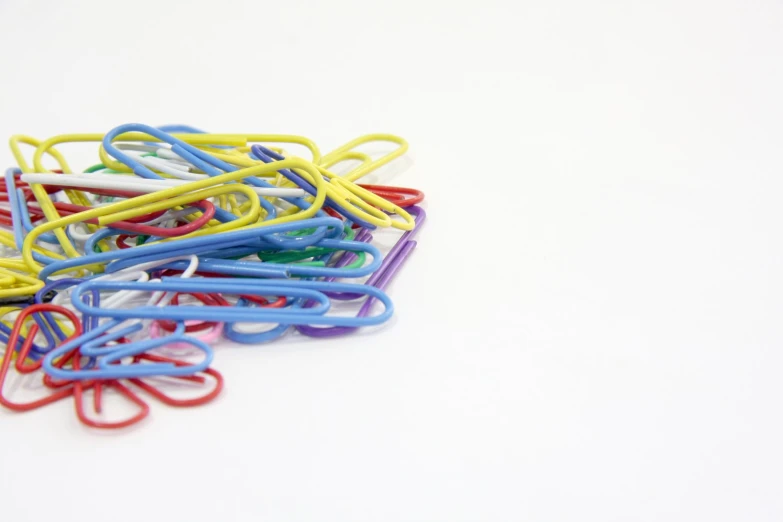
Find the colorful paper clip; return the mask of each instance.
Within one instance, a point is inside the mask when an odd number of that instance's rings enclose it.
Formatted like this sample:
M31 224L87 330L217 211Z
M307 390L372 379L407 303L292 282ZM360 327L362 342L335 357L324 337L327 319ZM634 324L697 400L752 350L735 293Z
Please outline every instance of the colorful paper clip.
M358 182L406 153L408 145L401 137L373 133L350 141L325 154L309 137L277 134L212 134L187 125L153 126L134 123L117 126L106 133L61 135L42 140L17 134L9 140L15 163L0 180L0 340L6 347L0 354L0 405L18 413L72 399L77 420L89 428L114 429L135 425L150 416L150 398L168 407L194 407L216 400L224 386L223 376L211 367L218 345L257 344L296 335L321 338L350 334L360 328L384 324L395 311L386 289L417 245L415 238L425 220L424 194L416 189ZM74 172L63 151L72 143L94 143L97 163ZM45 393L32 398L14 397L8 380L40 378ZM401 234L388 253L373 243L380 234ZM355 306L355 314L333 313L335 301ZM110 395L126 404L118 410L105 401ZM362 149L386 147L387 153L373 156ZM285 150L297 147L305 151L303 158ZM53 171L43 166L46 157L54 161ZM173 391L185 389L191 394L180 398Z

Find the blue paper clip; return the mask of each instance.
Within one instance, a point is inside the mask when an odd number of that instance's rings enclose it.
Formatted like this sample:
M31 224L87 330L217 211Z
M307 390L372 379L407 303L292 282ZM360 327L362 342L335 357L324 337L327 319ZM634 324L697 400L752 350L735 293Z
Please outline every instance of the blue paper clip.
M145 133L171 145L171 151L190 162L210 176L216 176L224 173L238 170L235 166L214 157L183 141L176 138L165 132L148 125L133 123L117 126L104 136L103 145L107 153L133 170L138 176L150 179L164 179L134 158L126 154L113 145L113 140L118 136L127 132L140 132ZM274 186L261 178L251 177L244 180L248 184L260 187L273 188ZM310 208L310 203L301 198L281 198L302 209ZM259 198L261 204L267 212L274 216L276 208L263 198Z
M156 243L134 248L98 253L91 253L80 258L55 261L44 267L38 277L46 282L53 273L69 270L94 263L108 263L112 261L120 261L107 268L107 273L141 262L157 260L183 255L200 254L220 249L238 246L246 246L248 242L257 241L260 250L271 247L265 239L270 235L282 233L307 227L320 227L331 228L339 234L342 230L343 225L340 219L325 217L267 226L241 229L208 236L191 237L173 242ZM264 273L263 277L288 277L287 265L277 265L259 262L255 268L257 273ZM377 269L381 262L379 251L373 247L369 251L373 257L373 262L357 270L355 277L367 275ZM303 248L310 245L305 240Z
M26 234L22 217L23 213L22 209L26 206L23 204L24 198L20 198L20 194L17 190L15 182L15 176L22 172L17 169L10 168L5 171L5 178L7 189L8 201L12 214L12 224L14 239L17 249L21 251L24 240ZM35 260L42 264L47 264L56 261L55 259L33 251L32 255Z
M208 368L214 357L214 352L207 344L197 339L184 335L185 327L183 323L179 323L174 333L165 337L122 344L110 345L104 350L99 348L101 344L112 342L122 336L110 331L124 323L123 319L113 319L96 328L70 340L47 354L44 358L42 365L45 372L55 378L72 380L137 378L156 376L177 376L192 375ZM178 366L171 363L149 363L119 364L123 358L143 353L175 342L188 344L204 352L205 356L203 360L188 366ZM78 347L90 353L101 355L97 358L97 368L88 370L67 370L58 368L53 364L55 359ZM120 330L124 335L139 330L143 325L137 324Z
M110 317L114 319L146 319L193 320L227 322L253 322L350 326L368 326L381 324L393 315L393 305L390 299L383 291L366 285L305 280L288 280L244 279L236 282L222 278L199 278L189 279L164 277L161 282L140 282L88 280L76 286L71 295L72 304L86 316ZM268 296L272 295L316 300L317 305L310 309L299 309L294 311L286 309L183 305L172 307L141 306L127 309L106 309L86 303L82 298L84 294L95 290L111 291L128 290L154 292L160 291L213 293L217 292L241 295ZM324 291L335 291L360 293L379 300L386 307L382 313L368 317L345 317L323 315L329 310L331 303Z

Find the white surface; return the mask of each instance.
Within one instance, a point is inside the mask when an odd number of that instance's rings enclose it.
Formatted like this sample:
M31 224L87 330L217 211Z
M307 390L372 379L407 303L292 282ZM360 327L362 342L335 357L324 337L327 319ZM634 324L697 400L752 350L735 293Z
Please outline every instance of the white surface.
M429 219L417 250L389 291L399 310L392 324L379 332L328 341L294 339L265 346L219 349L215 365L228 379L225 394L209 407L184 412L155 407L146 423L130 432L108 435L81 428L66 402L26 415L0 414L0 519L9 521L42 520L296 520L777 521L783 518L780 400L783 393L781 227L783 112L783 6L777 1L551 2L328 2L180 2L28 2L0 1L0 135L105 131L122 122L187 123L214 131L291 132L310 136L326 150L364 132L396 132L411 141L410 167L392 181L426 190ZM11 153L0 152L0 164L11 164Z

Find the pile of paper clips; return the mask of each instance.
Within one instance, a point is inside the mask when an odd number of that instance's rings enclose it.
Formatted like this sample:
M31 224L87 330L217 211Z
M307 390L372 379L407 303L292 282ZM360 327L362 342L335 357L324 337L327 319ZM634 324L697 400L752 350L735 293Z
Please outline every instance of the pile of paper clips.
M214 344L220 339L253 345L280 338L290 331L313 337L338 336L387 321L394 309L384 289L417 243L411 238L424 221L423 194L414 189L362 184L356 181L404 154L408 144L396 136L382 134L360 137L323 156L311 139L290 135L209 134L187 126L156 127L126 123L105 134L60 135L43 141L14 135L9 142L18 167L7 169L0 187L0 342L6 348L0 351L0 404L13 411L27 411L73 397L79 421L95 428L120 428L140 421L150 413L144 394L173 407L201 405L217 397L223 386L223 377L211 367ZM72 142L96 142L100 163L75 174L57 147ZM9 399L13 374L34 374L36 398L22 403ZM105 420L102 406L107 390L137 409L120 419ZM400 237L385 257L373 243L373 232L383 228L401 231ZM380 156L360 151L369 144L393 149ZM281 147L306 147L308 159L296 156ZM34 147L31 164L25 159L22 144ZM170 391L182 385L190 392L185 399ZM342 302L355 304L351 316L339 309ZM92 412L83 405L89 392L92 398ZM54 171L43 167L51 159Z

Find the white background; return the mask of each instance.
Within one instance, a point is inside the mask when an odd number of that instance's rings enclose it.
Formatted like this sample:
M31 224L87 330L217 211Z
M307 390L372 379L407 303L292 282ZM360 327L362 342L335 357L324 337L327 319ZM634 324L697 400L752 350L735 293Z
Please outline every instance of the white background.
M308 135L326 150L367 132L397 132L412 143L407 161L385 181L426 190L429 219L413 256L389 291L398 309L393 323L378 331L329 341L294 338L258 347L218 347L215 365L228 379L224 396L207 407L184 411L155 406L145 423L125 433L96 433L79 425L67 401L27 415L0 412L0 520L292 520L777 521L783 519L782 380L781 172L783 168L783 4L775 0L561 2L303 1L76 2L0 0L0 137L22 132L42 138L65 132L103 132L123 122L186 123L216 132L284 132ZM13 163L9 151L0 152L2 166Z

